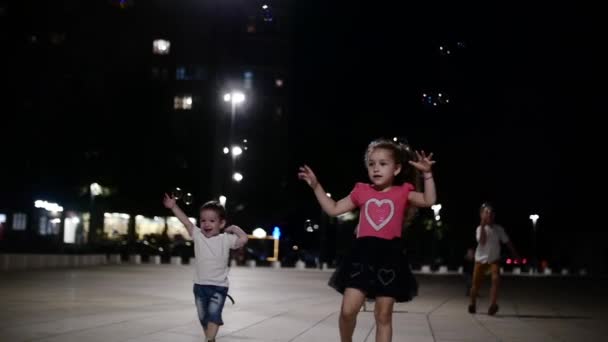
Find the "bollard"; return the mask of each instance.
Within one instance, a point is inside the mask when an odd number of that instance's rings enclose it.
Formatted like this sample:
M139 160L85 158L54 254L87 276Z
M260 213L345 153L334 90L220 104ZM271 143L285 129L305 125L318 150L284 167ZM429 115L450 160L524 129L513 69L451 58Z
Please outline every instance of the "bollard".
M256 266L256 261L254 260L248 260L247 262L247 266L251 268L255 268Z
M68 267L69 265L69 256L67 255L61 255L59 262L59 266L62 267Z
M520 275L521 273L521 269L520 267L517 267L513 268L512 274L516 275Z
M295 268L299 270L302 270L306 268L306 267L305 263L301 260L298 260L295 265Z
M141 255L137 254L133 254L129 256L129 262L132 264L138 265L141 264Z
M181 257L177 256L172 256L171 259L171 264L174 265L181 265L182 263Z
M275 269L280 269L281 267L281 262L279 261L273 261L272 263L272 267Z
M0 270L5 271L9 270L8 269L8 256L5 254L0 254Z
M421 269L421 272L424 273L431 273L431 267L428 265L423 265Z
M443 274L447 274L448 272L448 267L446 266L440 266L440 269L439 267L438 273Z
M120 254L111 254L110 257L110 264L114 264L118 265L122 263L121 256Z
M570 275L569 274L569 270L567 269L562 269L561 271L561 275L564 276Z
M153 255L155 256L150 256L149 261L149 263L156 265L160 265L161 263L161 257L158 255Z

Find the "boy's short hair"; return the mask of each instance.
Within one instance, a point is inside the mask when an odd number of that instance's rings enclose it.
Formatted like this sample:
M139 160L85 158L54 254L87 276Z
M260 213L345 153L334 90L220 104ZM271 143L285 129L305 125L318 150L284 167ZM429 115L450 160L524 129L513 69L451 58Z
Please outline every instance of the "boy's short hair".
M482 212L484 210L488 210L493 214L495 214L495 209L492 203L488 202L484 202L480 207L480 212Z
M487 209L491 211L494 211L494 206L489 202L483 202L480 207L479 210Z
M199 212L203 211L204 210L212 210L216 212L221 220L226 220L226 211L224 207L218 202L213 200L205 203L201 206Z

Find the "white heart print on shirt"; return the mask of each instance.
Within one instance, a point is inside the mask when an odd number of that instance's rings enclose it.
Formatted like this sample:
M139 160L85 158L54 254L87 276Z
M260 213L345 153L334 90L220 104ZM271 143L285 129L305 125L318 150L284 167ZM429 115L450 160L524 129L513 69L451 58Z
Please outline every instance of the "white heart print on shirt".
M394 214L394 204L392 200L388 199L380 200L374 198L367 200L365 207L365 215L367 220L373 228L377 231L381 230L385 225L389 223Z

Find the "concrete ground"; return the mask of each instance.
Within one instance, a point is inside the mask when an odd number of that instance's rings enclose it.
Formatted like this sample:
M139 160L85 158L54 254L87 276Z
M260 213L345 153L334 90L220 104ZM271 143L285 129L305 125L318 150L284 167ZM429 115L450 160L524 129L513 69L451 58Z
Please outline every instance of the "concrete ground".
M8 272L0 273L0 341L65 341L92 342L127 341L132 342L155 341L203 341L203 334L196 316L192 292L192 270L190 266L162 265L119 265L71 269ZM412 302L395 305L393 341L608 341L608 281L578 278L504 277L499 313L493 317L486 314L489 282L484 288L476 316L466 313L467 300L462 278L454 275L418 275L420 294ZM326 285L330 273L326 271L237 267L231 270L231 293L237 304L226 303L224 314L225 325L221 329L217 341L338 341L338 318L341 296ZM369 303L359 316L354 341L374 341L373 303Z

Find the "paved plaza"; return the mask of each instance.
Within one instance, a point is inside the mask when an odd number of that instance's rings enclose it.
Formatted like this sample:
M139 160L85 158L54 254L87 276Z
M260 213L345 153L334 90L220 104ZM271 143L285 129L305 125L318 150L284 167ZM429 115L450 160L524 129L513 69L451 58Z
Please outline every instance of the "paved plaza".
M103 342L120 341L138 342L171 341L180 342L203 341L203 335L196 316L192 292L192 270L190 266L164 265L115 265L83 268L8 272L0 273L0 341L53 341ZM499 313L494 317L486 315L489 282L484 288L476 316L468 314L463 279L456 275L418 275L420 294L412 302L395 305L393 341L431 342L437 341L608 341L608 316L607 281L581 278L504 277ZM227 301L224 313L225 326L220 329L218 342L239 341L338 341L338 315L341 296L326 285L331 273L327 271L236 267L231 270L231 295L237 300L234 305ZM359 315L354 341L374 341L373 303L367 303L365 311Z

